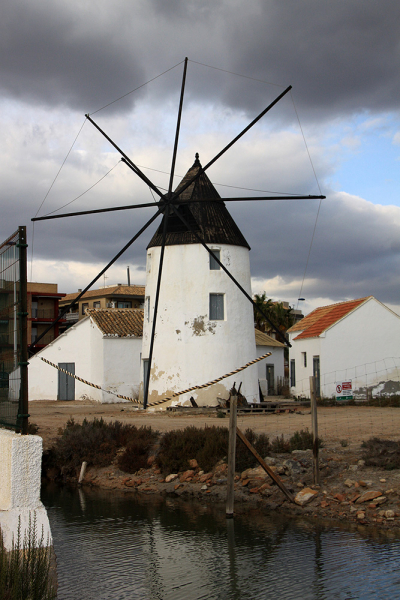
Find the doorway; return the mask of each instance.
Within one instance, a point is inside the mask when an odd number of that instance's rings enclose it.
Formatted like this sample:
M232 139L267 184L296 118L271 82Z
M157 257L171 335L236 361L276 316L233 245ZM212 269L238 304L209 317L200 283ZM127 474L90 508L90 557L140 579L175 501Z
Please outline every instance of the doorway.
M267 364L266 367L266 376L268 387L268 395L275 395L275 384L274 369L274 365L272 364Z
M66 373L58 370L58 390L57 399L67 401L75 400L75 379ZM58 365L60 369L67 371L73 375L75 374L75 363L59 363Z

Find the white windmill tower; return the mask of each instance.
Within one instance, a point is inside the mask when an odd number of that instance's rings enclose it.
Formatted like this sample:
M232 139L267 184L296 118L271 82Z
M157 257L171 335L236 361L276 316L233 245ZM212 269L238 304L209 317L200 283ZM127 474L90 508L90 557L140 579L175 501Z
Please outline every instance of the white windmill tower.
M253 309L247 299L212 256L207 253L193 232L196 232L249 295L251 291L249 253L250 247L206 174L202 173L179 197L180 204L178 210L190 226L191 232L175 214L169 214L165 242L165 257L159 301L157 326L149 382L148 399L150 404L175 392L208 382L235 369L256 357ZM147 375L153 315L163 234L163 221L147 247L145 315L142 352L144 383ZM192 395L199 406L217 405L217 397L227 398L235 380L234 375L210 387L177 397L178 404L186 401ZM253 366L240 373L241 393L252 402L258 399L257 367ZM196 153L196 160L174 192L176 194L203 169Z

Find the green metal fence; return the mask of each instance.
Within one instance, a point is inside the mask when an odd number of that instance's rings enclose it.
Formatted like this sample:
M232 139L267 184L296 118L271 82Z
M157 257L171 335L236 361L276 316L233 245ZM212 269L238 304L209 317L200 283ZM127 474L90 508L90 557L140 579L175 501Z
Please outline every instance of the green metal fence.
M16 232L0 245L0 426L8 428L26 434L28 430L28 399L27 358L27 258L26 227L21 225Z

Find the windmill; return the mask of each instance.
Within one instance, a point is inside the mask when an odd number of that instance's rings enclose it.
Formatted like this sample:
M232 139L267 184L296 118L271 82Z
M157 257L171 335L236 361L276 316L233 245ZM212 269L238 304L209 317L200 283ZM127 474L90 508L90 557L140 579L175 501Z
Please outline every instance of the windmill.
M211 258L233 283L240 292L262 314L285 344L289 344L261 308L254 303L250 294L232 273L204 238L201 228L197 227L193 215L196 210L189 208L199 203L198 197L190 198L185 197L185 192L204 179L207 170L223 155L292 89L290 85L280 94L228 144L203 167L196 156L196 167L191 175L185 177L177 189L173 192L173 184L178 146L185 88L188 59L185 57L171 168L167 193L163 193L141 170L138 166L100 127L89 114L85 115L87 119L121 155L123 161L159 198L157 202L76 212L72 213L33 218L32 221L36 221L123 210L156 207L156 211L145 224L74 300L76 303L107 270L142 234L162 214L162 221L157 233L160 250L157 261L155 292L152 310L151 329L148 353L148 366L152 366L161 287L167 237L171 230L171 222L177 224L205 249ZM321 199L325 196L300 195L280 196L263 196L216 198L213 189L205 187L206 196L201 199L208 204L224 205L225 202L246 201ZM143 407L147 408L149 385L152 369L148 368L145 374ZM58 320L70 309L68 305L59 316ZM48 330L48 329L36 340L36 344ZM211 197L206 197L209 191Z

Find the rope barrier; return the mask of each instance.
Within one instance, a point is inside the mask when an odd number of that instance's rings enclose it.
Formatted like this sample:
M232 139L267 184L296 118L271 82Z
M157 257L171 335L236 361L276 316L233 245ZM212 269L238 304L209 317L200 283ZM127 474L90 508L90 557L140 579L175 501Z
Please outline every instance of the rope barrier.
M163 399L148 404L148 407L157 406L170 400L173 398L198 389L202 389L210 386L245 369L254 364L270 356L273 353L269 352L265 354L228 373L216 379L201 385L191 387L179 392L175 392L171 395ZM118 398L126 400L136 404L142 404L137 400L130 397L118 394L109 390L106 390L100 386L71 373L48 360L40 356L41 360L60 371L89 386L113 395Z

